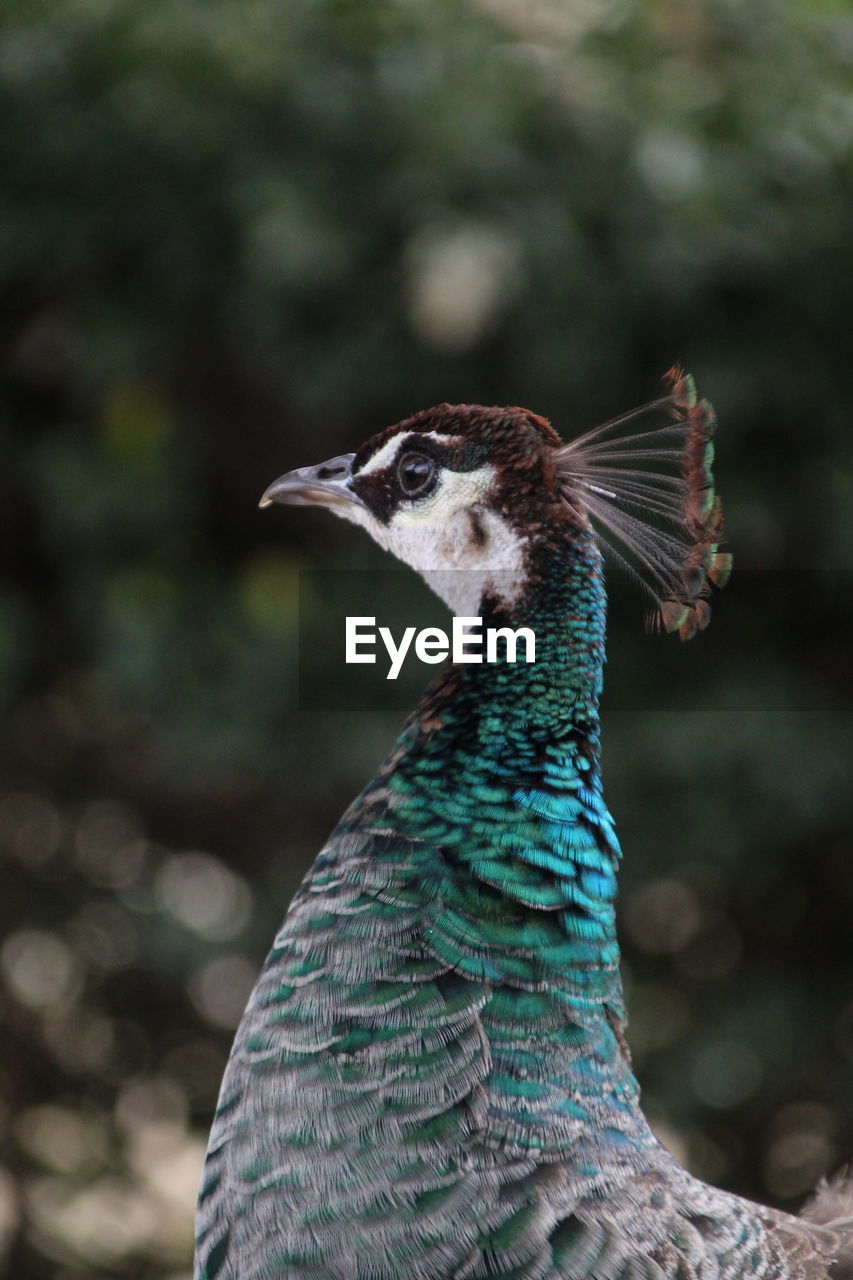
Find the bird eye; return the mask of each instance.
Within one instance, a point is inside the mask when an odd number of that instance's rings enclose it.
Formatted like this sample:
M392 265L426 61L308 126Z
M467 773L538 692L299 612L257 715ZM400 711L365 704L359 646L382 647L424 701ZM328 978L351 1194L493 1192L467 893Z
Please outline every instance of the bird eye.
M397 468L397 474L400 485L406 496L416 496L424 493L431 487L436 475L436 464L431 458L421 453L413 452L406 452L400 458Z

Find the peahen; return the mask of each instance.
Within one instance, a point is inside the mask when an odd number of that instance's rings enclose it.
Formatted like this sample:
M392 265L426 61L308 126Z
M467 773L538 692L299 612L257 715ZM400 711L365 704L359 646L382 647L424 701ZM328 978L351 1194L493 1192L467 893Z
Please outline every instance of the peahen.
M806 1217L796 1218L706 1186L683 1170L649 1130L628 1052L614 913L619 845L600 788L598 707L605 647L605 599L600 544L633 568L649 592L655 622L687 639L708 622L710 583L723 584L731 561L718 547L723 523L711 479L713 414L688 377L673 369L663 398L565 445L545 419L522 409L440 405L375 435L354 454L292 472L270 485L261 502L321 505L354 522L425 577L456 614L536 631L536 661L451 664L431 684L387 759L339 822L292 902L237 1032L213 1125L198 1209L197 1280L654 1280L815 1280L853 1276L853 1198L846 1183L824 1189Z

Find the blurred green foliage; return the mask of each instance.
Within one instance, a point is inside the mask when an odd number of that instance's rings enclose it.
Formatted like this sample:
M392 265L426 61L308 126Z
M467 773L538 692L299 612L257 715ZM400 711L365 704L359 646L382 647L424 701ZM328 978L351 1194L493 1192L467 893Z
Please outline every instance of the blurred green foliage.
M719 475L739 570L706 637L682 651L641 635L635 598L614 607L604 729L606 784L626 852L622 921L636 1059L654 1121L699 1174L787 1205L853 1150L853 975L849 757L850 364L853 18L841 0L452 0L5 0L0 17L0 342L0 530L5 551L0 600L0 812L2 1001L0 1243L15 1278L187 1277L198 1165L232 1029L288 898L332 823L390 744L400 713L300 710L297 666L301 568L379 566L380 554L315 513L257 513L257 495L281 471L353 448L375 430L437 400L522 403L551 416L564 435L649 397L674 358L691 368L720 413Z

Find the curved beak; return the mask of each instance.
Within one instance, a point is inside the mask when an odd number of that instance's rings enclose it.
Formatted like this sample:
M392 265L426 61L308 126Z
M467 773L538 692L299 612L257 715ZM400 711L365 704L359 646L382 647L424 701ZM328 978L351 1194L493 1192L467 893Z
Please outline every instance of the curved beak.
M297 469L278 478L265 490L258 505L263 509L275 502L292 505L318 505L334 508L339 508L354 505L364 507L362 500L350 487L352 461L355 455L352 453L338 456L322 464Z

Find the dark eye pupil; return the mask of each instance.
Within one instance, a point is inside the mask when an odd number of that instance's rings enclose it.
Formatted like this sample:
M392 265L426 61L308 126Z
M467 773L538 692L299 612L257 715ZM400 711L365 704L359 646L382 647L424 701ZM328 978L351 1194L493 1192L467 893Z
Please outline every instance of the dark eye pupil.
M421 453L407 453L402 456L398 465L398 475L401 487L406 494L411 496L425 490L430 484L435 473L435 462Z

